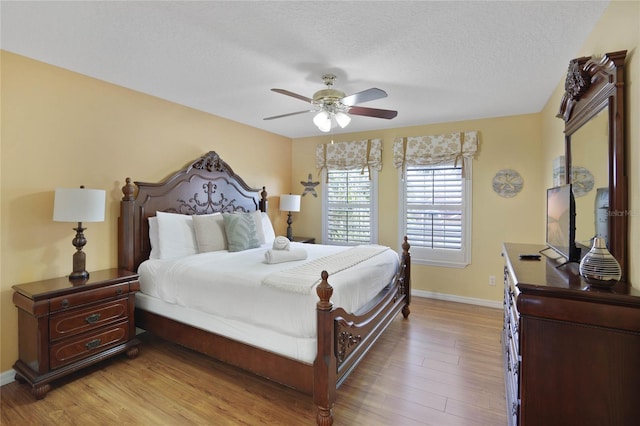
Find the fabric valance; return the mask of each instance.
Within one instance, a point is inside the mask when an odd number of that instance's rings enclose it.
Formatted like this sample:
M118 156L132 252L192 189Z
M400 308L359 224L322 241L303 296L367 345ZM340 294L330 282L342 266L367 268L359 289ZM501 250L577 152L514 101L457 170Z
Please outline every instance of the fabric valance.
M417 166L432 165L451 161L460 162L463 168L465 160L474 158L478 145L478 131L471 131L469 132L461 132L438 135L434 135L400 138L395 139L393 147L394 163L396 168L411 166Z
M368 140L343 142L339 142L328 144L319 144L316 148L316 168L321 169L326 168L329 170L350 170L360 168L364 171L366 167L380 171L382 168L382 143L381 139Z

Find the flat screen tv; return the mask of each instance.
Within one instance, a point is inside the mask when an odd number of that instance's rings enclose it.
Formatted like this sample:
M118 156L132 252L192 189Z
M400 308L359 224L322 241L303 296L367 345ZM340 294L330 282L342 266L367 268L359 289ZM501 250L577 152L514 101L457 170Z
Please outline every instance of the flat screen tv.
M580 262L580 250L575 243L575 202L571 184L568 184L547 189L547 208L546 231L546 245L560 255L568 262Z

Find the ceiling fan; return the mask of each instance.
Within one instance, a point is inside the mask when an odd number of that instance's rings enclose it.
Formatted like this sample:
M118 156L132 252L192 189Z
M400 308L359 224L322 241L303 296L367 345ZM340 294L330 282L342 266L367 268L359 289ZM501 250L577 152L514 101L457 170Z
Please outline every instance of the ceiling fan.
M283 89L272 88L271 91L299 99L312 105L311 109L263 118L269 120L311 112L317 113L314 117L313 122L322 132L329 132L333 126L334 121L342 128L346 127L352 118L348 114L388 119L392 119L397 116L397 111L356 106L356 104L367 102L387 97L387 92L377 88L372 88L346 96L344 92L333 88L336 76L332 74L324 74L322 78L327 88L315 92L312 99Z

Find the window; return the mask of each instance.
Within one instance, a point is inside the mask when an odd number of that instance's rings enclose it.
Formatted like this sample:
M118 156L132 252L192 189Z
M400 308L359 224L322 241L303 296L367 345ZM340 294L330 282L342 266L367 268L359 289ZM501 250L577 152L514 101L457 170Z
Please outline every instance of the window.
M362 168L350 170L324 170L325 189L323 193L323 243L327 244L350 245L377 243L377 215L375 214L377 202L376 196L377 190L377 171L373 168L370 173L366 166L363 173ZM368 178L371 172L371 179Z
M411 246L412 260L418 263L440 266L463 267L470 263L471 247L470 241L471 191L471 161L464 168L466 177L462 177L462 167L451 163L426 166L408 166L403 179L400 179L401 209L401 236L406 235Z

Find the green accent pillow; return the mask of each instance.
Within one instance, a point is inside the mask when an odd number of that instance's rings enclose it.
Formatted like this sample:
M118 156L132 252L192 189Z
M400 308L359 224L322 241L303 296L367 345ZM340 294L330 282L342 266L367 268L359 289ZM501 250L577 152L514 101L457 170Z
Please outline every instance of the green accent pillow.
M234 252L260 247L260 242L258 237L254 218L251 213L238 213L230 214L224 213L223 216L224 225L229 251Z

